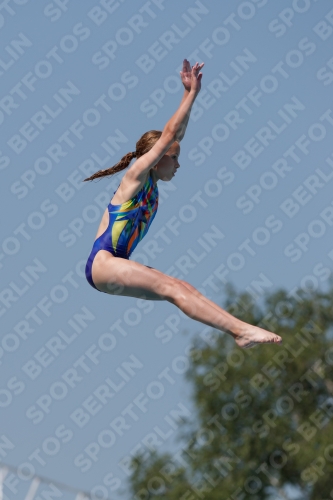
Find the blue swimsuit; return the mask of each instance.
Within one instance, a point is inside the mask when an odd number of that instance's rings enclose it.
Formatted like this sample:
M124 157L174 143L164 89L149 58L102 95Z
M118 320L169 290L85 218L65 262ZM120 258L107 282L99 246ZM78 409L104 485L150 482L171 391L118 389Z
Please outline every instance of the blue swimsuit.
M112 205L110 202L108 206L109 216L109 224L105 232L96 239L87 261L85 271L86 277L91 286L98 290L94 284L92 278L92 265L95 257L99 250L106 250L116 257L128 259L138 244L146 234L156 214L158 206L158 191L157 184L154 185L151 175L150 175L143 187L134 197L120 205Z

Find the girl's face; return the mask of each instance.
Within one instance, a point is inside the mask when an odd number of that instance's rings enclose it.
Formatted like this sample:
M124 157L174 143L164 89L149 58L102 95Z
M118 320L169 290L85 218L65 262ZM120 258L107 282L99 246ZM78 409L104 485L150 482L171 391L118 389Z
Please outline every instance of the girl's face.
M180 153L180 146L178 142L174 142L169 149L154 168L158 176L158 178L164 181L170 181L173 177L180 166L178 160Z

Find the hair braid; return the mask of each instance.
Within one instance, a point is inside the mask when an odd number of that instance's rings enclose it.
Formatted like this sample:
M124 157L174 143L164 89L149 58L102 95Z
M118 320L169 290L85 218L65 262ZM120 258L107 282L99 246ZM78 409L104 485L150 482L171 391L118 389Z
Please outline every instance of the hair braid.
M117 164L110 168L104 170L100 170L95 173L91 176L83 180L85 181L89 181L93 180L97 178L111 175L115 174L128 167L132 159L136 157L136 152L132 152L125 154Z
M146 153L151 149L161 136L162 132L155 130L151 130L142 135L140 139L136 142L136 151L128 153L124 156L121 159L117 164L110 168L105 170L100 170L95 173L91 176L82 181L90 181L100 177L109 176L115 174L128 167L133 158L138 158Z

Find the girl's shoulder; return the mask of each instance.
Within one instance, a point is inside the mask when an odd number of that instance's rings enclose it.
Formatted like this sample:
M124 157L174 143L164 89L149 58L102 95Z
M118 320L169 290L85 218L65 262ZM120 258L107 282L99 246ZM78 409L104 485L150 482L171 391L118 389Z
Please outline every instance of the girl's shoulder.
M125 203L135 197L142 189L151 179L150 172L149 172L145 179L141 181L132 178L125 173L118 188L110 202L113 205L120 205Z

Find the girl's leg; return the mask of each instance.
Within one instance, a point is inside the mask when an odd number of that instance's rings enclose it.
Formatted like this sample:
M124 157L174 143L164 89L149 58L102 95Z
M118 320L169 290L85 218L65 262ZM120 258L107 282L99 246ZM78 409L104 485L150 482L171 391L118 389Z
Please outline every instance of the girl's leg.
M227 312L220 307L215 303L206 297L202 294L194 287L187 282L183 280L179 280L180 283L190 290L190 292L200 299L202 300L211 307L212 307L219 313L229 314ZM245 340L244 336L237 339L236 335L232 334L232 335L235 339L238 345L243 344L244 344ZM244 325L250 326L250 327L253 331L254 329L261 330L261 332L268 332L258 327L255 327L251 325L244 323ZM254 346L256 343L253 342L246 345L247 348ZM156 272L163 274L159 271L155 269ZM155 268L150 268L153 269Z
M225 312L222 308L212 301L199 292L198 290L187 282L183 280L179 280L179 282L185 286L187 288L195 295L215 309L219 312L223 311ZM156 272L160 273L161 272L155 269ZM149 269L153 269L155 268L151 268Z
M92 269L93 280L96 287L105 293L142 298L149 300L166 300L175 305L190 318L227 333L232 336L240 347L251 347L257 343L281 343L282 339L277 335L257 327L252 326L239 320L216 305L202 299L199 292L194 293L179 280L136 262L114 257L109 253L101 249L95 257Z

